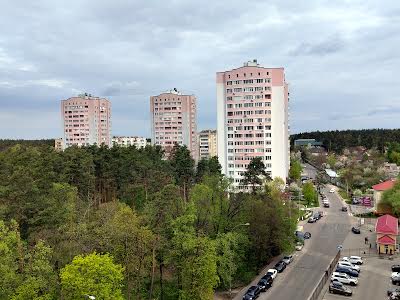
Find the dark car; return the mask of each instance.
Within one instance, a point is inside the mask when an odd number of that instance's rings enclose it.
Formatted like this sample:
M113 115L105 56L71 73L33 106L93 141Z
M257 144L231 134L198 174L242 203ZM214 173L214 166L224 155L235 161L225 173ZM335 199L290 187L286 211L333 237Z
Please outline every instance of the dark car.
M263 276L265 277L261 278L257 285L258 285L259 288L261 292L264 292L272 286L273 282L273 280L271 276Z
M359 272L356 271L346 267L340 266L339 265L336 269L336 272L345 273L349 275L350 276L355 277L359 277Z
M279 261L274 267L274 269L276 269L279 273L284 272L282 271L286 268L286 264L282 261Z
M392 272L400 272L400 265L392 265L391 270L392 268Z
M251 286L247 291L245 295L243 296L243 300L251 300L256 299L258 298L261 291L259 287L260 286Z
M344 212L348 212L346 211L348 210L346 206L344 206L340 209Z
M400 285L400 277L393 277L391 278L392 284L396 285Z
M306 232L303 234L303 238L306 239L310 239L311 237L311 233L310 232Z
M314 219L319 220L321 217L319 213L315 213L313 216Z
M352 290L344 286L341 282L335 281L333 281L329 286L329 291L330 293L339 294L347 296L351 296L352 294Z
M319 216L319 218L322 218L324 215L323 211L318 211L317 213Z
M352 227L351 231L355 234L360 234L361 232L360 233L360 228L358 227Z

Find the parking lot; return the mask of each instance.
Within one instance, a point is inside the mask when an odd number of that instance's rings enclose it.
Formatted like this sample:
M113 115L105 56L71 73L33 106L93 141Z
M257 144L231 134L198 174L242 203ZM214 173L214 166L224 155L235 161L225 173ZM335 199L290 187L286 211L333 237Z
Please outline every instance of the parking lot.
M348 286L353 292L352 296L350 297L334 294L330 294L328 290L328 285L327 285L322 299L326 300L343 299L365 300L366 299L387 299L387 290L394 287L391 282L390 278L391 272L391 266L396 263L398 263L398 260L390 260L386 258L384 259L377 257L368 257L363 259L364 263L361 267L361 271L358 279L359 281L357 287L352 287Z

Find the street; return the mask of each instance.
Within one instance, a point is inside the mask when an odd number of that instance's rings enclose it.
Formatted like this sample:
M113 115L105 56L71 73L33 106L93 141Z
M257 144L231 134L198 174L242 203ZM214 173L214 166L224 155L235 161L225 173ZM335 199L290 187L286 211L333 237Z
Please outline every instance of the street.
M349 213L341 211L342 203L338 196L333 193L329 193L329 188L324 188L324 192L327 196L330 202L330 208L317 208L315 209L324 211L325 215L322 219L315 223L310 224L306 223L303 231L309 231L312 235L311 240L306 240L305 245L302 251L296 253L295 260L288 266L284 272L278 275L271 289L260 295L259 299L301 300L307 299L315 287L331 261L338 251L337 246L342 244L349 233L351 228ZM238 294L234 299L240 300L250 284ZM264 274L260 274L250 285L256 285L258 281Z

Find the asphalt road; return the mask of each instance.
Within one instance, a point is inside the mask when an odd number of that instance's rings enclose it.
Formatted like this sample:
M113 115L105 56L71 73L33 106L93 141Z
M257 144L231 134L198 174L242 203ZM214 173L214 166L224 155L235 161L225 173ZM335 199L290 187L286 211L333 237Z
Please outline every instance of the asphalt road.
M307 176L311 179L315 179L316 177L317 171L314 167L309 164L305 163L302 164L303 169L302 174L303 174Z
M312 238L306 241L305 246L301 252L297 252L294 262L287 267L285 271L277 276L271 289L261 295L258 299L300 300L306 300L317 284L337 252L337 246L342 244L349 232L350 228L350 217L347 212L341 212L342 205L341 201L336 194L329 193L329 188L325 188L324 191L330 201L330 208L321 208L315 210L323 210L326 215L316 223L308 224L304 224L304 231L308 231L312 234ZM234 299L240 300L244 293L250 285L238 294ZM263 274L260 274L252 283L251 285L257 284L258 280Z

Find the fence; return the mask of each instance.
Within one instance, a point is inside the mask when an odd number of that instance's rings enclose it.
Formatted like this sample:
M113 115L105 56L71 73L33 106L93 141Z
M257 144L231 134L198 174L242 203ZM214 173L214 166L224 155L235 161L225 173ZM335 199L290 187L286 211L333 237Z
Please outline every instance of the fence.
M317 285L314 289L312 293L309 297L308 300L317 300L327 281L329 281L331 275L334 270L336 265L339 260L341 255L340 251L338 251L338 252L331 262L329 266L322 277Z

